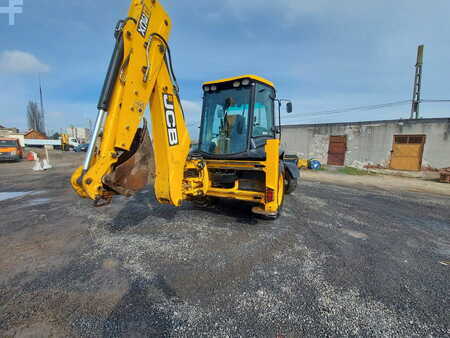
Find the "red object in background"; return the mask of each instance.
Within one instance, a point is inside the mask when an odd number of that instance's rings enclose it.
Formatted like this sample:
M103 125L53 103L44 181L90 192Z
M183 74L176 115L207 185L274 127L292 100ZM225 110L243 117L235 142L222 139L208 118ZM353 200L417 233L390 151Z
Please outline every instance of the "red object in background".
M440 172L440 182L443 183L450 183L450 167L448 168L442 169Z
M34 161L36 160L35 153L33 152L29 152L27 156L27 160L30 161Z
M347 137L345 136L331 136L330 139L328 157L328 165L340 166L344 166L347 149Z

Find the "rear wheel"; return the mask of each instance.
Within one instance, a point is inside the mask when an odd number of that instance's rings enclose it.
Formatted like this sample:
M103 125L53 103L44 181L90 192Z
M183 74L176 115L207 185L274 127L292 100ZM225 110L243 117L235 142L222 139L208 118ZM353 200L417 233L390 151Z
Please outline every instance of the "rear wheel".
M215 204L216 200L210 197L206 197L202 198L199 198L192 200L192 203L198 208L207 208L211 207Z

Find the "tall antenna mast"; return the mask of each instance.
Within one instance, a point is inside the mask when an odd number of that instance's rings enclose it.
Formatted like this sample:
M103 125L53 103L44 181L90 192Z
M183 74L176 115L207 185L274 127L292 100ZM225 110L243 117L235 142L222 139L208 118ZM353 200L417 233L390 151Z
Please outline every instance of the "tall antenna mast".
M419 116L420 110L421 97L422 77L423 58L424 54L424 45L420 45L418 48L416 68L414 84L412 104L411 115L410 119L419 119L420 115Z

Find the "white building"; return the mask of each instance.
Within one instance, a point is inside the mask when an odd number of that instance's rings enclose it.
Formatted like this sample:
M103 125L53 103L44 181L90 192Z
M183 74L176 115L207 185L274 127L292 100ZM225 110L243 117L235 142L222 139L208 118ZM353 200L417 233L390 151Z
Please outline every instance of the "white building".
M386 168L401 170L421 170L438 169L450 167L450 118L438 118L428 119L376 121L282 126L282 132L283 144L288 153L295 153L308 159L315 158L325 164L343 166L355 166L362 165L368 167Z
M89 141L90 137L90 131L88 128L70 127L66 129L66 133L70 136L68 137L73 137L80 141L80 143L86 143Z

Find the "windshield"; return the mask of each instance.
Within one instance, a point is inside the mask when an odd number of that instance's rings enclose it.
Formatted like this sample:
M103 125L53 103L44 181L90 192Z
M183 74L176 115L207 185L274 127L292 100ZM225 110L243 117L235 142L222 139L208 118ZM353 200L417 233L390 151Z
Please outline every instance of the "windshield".
M251 86L237 88L225 89L214 92L205 93L203 112L203 119L201 131L199 149L205 153L214 154L235 154L247 151L248 130L250 111Z
M0 140L0 147L15 147L17 146L17 142L13 140Z

